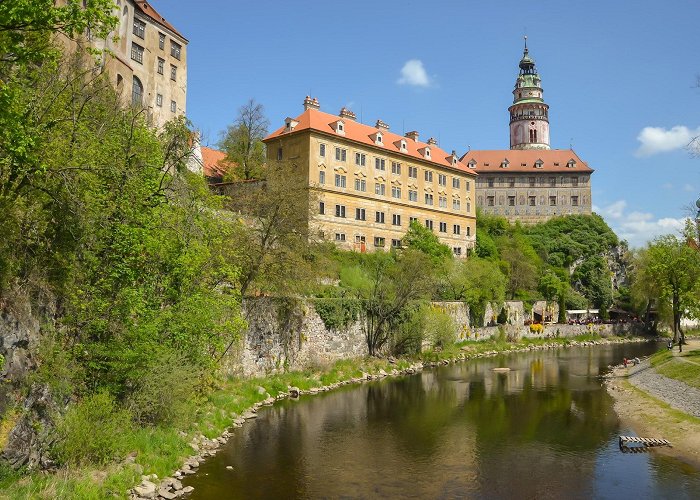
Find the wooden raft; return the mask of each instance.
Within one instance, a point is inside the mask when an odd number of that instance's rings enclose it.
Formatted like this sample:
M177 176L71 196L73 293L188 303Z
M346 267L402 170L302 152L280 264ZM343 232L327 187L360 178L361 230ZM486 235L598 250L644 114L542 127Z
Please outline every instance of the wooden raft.
M663 446L673 447L668 440L660 438L648 438L633 436L625 436L619 435L619 447L624 451L641 451L647 448ZM628 447L629 443L640 444L643 446L635 447Z

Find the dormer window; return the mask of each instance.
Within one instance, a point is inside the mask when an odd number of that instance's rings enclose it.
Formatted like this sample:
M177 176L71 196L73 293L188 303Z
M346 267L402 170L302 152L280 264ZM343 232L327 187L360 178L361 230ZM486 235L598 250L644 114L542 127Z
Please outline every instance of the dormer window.
M576 161L574 159L570 159L567 163L567 167L570 168L574 168L576 164Z
M468 163L468 167L472 169L474 169L475 168L477 163L476 161L472 159Z
M374 134L375 136L374 141L376 145L378 145L382 146L383 144L383 137L381 132L378 132Z
M335 122L335 130L337 134L341 135L345 135L345 125L343 120L339 120Z
M407 152L407 144L405 140L401 140L400 143L400 151L403 152Z
M298 121L288 117L288 118L285 119L285 132L289 132L293 131L296 126L297 126L299 122Z
M535 163L535 168L542 168L544 162L540 159L538 159Z
M425 157L427 158L431 158L431 154L430 149L431 148L427 147L425 149Z
M506 157L501 163L501 168L507 168L509 164L509 162Z

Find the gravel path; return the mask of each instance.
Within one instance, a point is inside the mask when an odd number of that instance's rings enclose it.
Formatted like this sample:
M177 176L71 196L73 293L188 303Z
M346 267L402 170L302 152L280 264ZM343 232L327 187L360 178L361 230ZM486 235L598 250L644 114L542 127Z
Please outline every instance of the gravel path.
M677 409L696 417L700 417L700 389L689 386L683 382L668 378L655 372L650 366L649 361L646 360L630 370L629 381L634 385L647 392Z

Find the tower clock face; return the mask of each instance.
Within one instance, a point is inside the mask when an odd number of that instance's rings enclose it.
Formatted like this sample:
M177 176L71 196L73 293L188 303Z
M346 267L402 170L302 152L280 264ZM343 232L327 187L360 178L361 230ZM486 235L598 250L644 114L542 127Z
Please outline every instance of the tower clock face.
M529 96L533 95L533 92L529 91L531 92L528 92L528 95L531 95Z

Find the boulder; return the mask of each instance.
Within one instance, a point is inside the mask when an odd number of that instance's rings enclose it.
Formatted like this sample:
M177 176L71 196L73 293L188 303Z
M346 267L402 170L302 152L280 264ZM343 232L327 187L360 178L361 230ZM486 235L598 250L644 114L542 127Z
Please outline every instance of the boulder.
M194 491L194 487L190 486L185 486L182 491L186 494L191 492Z
M134 492L139 496L145 498L155 498L157 490L157 486L153 483L149 481L144 480L140 485L134 488Z
M172 500L178 497L177 496L177 495L165 489L162 488L158 490L158 496L167 500Z

